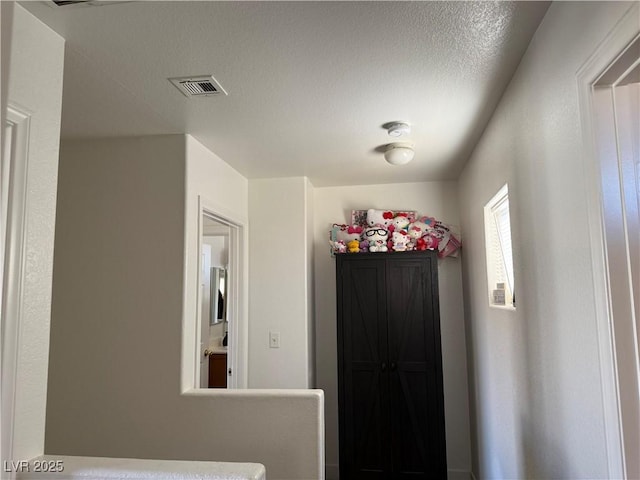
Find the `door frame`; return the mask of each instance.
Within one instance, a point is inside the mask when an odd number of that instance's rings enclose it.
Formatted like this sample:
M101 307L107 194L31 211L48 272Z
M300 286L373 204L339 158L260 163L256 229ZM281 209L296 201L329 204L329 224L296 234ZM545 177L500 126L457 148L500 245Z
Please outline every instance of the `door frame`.
M1 444L2 458L8 460L13 459L13 453L15 414L15 402L20 334L20 328L23 310L24 282L26 275L26 257L25 253L27 201L28 149L29 144L31 115L26 109L10 104L7 108L5 124L10 128L2 150L2 168L9 170L8 189L6 211L6 234L2 244L2 276L0 308L0 324L2 349L1 366L2 383L1 402L1 417L2 431ZM3 478L13 478L12 471L5 477L3 472Z
M614 316L611 292L611 285L616 283L612 276L608 265L607 240L611 234L605 227L602 189L604 161L598 151L598 128L595 121L594 88L599 79L621 56L640 34L640 5L634 4L627 11L615 27L578 71L577 76L580 112L584 142L584 150L587 187L587 197L595 305L600 363L601 385L609 478L627 478L627 462L623 429L625 418L621 405L618 361L621 360L616 344L615 332L616 322L623 320Z

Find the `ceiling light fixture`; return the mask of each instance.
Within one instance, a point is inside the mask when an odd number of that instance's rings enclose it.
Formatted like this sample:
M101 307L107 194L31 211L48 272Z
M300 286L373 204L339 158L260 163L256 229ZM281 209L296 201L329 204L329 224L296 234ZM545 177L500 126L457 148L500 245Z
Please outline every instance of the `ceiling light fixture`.
M414 157L414 150L412 144L402 143L392 143L388 144L384 153L385 160L389 163L393 165L403 165L409 163Z
M404 122L395 122L389 124L387 128L389 136L395 137L399 137L409 135L411 131L409 124Z

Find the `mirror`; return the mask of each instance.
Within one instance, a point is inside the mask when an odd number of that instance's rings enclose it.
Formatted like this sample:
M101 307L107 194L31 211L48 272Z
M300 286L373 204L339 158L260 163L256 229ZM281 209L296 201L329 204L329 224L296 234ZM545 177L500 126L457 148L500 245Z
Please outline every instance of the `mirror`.
M211 272L210 276L211 280L210 296L211 302L209 319L210 317L210 325L215 325L226 321L226 304L225 300L227 296L226 283L227 269L220 267L211 267Z

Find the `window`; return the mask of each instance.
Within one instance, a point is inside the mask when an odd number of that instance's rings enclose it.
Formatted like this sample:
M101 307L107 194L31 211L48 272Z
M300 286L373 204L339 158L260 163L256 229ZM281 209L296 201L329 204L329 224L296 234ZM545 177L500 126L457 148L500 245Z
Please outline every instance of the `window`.
M514 273L513 268L511 233L508 191L508 187L506 184L487 204L484 209L487 269L489 304L493 306L515 307Z

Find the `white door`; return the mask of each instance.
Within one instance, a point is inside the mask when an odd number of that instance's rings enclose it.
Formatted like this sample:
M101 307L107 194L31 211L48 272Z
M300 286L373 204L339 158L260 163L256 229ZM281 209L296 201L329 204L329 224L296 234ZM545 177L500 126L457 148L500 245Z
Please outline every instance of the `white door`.
M201 303L200 307L201 309L200 316L201 320L200 353L200 388L208 388L209 382L209 358L204 354L209 345L209 339L211 299L210 297L211 287L211 245L202 243L201 276L200 293Z

